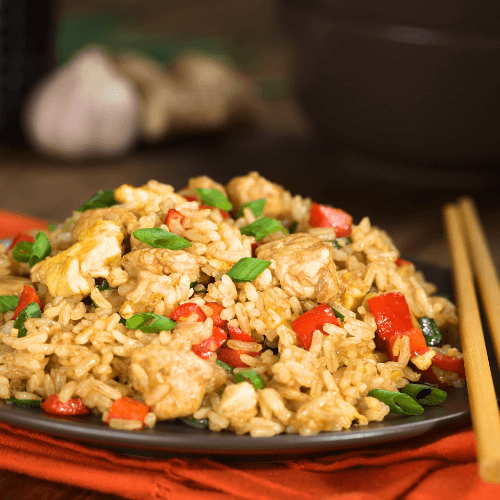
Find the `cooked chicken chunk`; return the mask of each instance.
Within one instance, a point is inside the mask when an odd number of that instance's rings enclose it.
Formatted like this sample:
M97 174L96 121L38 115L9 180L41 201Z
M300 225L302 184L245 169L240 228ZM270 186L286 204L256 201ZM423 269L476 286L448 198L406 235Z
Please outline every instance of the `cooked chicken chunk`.
M81 217L78 220L72 230L72 241L74 242L78 241L80 233L87 229L100 220L112 220L118 223L123 234L127 236L129 232L127 229L129 225L136 222L137 218L129 211L125 209L117 207L110 207L108 208L104 208L88 210L82 213Z
M50 294L54 297L60 295L64 297L80 294L86 296L90 293L94 285L94 278L99 277L106 278L112 267L117 265L121 257L121 244L123 240L123 234L118 223L110 220L97 222L79 235L79 241L66 250L52 257L48 257L34 266L31 270L31 278L33 282L40 282L46 284Z
M328 243L315 236L302 233L288 235L281 239L261 245L256 250L257 258L274 261L270 268L280 282L282 288L290 295L295 295L301 299L312 299L321 302L328 302L339 296L341 291L335 265L333 261Z
M190 351L173 350L165 346L157 345L149 345L133 352L131 358L131 370L133 387L144 395L145 403L151 407L159 420L171 419L190 415L199 408L211 378L214 370L213 366Z
M121 260L120 264L127 272L131 278L137 277L140 271L145 270L158 275L168 275L172 273L188 274L192 282L198 280L200 272L200 265L206 262L206 259L181 250L173 250L157 248L144 248L127 253Z
M130 204L139 212L143 213L160 211L160 203L170 198L175 203L182 203L186 201L183 197L175 193L172 186L151 180L147 184L137 188L127 184L123 184L114 191L114 198L120 203L125 203Z
M248 420L257 415L258 410L257 405L257 395L253 386L248 382L243 382L238 384L228 385L224 390L220 405L220 413L226 418L228 418L232 426L237 427L243 426Z
M187 190L192 191L196 189L214 189L218 190L227 196L226 190L224 186L216 182L207 176L197 176L199 177L190 178L188 182Z
M11 275L7 275L9 276L0 277L0 295L20 295L24 285L30 285L31 281L27 278L21 276Z

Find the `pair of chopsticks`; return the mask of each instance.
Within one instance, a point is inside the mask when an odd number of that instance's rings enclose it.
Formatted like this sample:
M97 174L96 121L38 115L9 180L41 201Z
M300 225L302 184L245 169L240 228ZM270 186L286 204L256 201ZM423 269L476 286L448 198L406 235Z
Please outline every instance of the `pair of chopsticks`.
M466 197L459 200L457 204L449 204L444 207L444 219L453 271L460 328L460 336L463 352L472 421L477 446L479 473L484 481L500 483L500 414L489 364L474 283L475 276L479 290L497 360L500 366L500 286L497 274L477 211L472 200Z

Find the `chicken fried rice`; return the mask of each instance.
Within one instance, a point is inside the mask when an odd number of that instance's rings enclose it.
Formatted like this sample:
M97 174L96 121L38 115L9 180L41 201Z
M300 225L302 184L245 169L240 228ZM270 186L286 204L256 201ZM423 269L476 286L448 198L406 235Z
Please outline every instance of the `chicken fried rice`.
M284 433L310 435L383 420L391 408L371 392L376 389L397 393L410 383L424 379L445 386L462 386L464 372L437 360L463 361L460 352L446 343L446 336L457 324L456 308L448 298L439 295L412 263L402 259L389 236L365 217L355 225L347 212L298 196L254 173L232 179L225 187L206 176L192 178L183 190L152 180L140 188L125 184L111 192L99 193L57 226L17 237L9 248L0 246L0 398L16 403L40 404L46 412L64 414L97 413L112 428L132 430L155 426L157 422L181 418L194 423L206 423L211 431L228 430L257 437ZM427 323L444 334L444 341L419 343ZM402 310L407 325L388 335L383 325L396 328L395 312Z

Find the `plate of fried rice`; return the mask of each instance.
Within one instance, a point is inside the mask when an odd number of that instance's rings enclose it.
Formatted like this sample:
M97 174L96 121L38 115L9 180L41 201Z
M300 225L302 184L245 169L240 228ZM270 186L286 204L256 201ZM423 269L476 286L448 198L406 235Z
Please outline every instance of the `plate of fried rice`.
M451 294L450 271L401 257L387 232L372 225L368 216L355 223L345 208L319 204L251 172L223 185L206 176L195 177L181 190L154 180L138 187L124 184L111 191L100 191L57 225L22 233L0 246L0 420L31 429L137 453L180 452L226 454L270 454L319 451L395 440L419 435L436 428L468 420L469 412L462 355L458 347L457 317Z

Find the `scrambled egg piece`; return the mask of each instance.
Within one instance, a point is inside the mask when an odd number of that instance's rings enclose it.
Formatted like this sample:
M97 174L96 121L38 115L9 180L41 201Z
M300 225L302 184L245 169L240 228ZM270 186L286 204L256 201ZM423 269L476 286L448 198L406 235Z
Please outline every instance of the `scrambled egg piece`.
M86 296L90 293L94 285L94 278L98 277L107 278L112 267L117 265L122 255L121 244L123 240L123 234L118 223L110 220L100 220L79 235L79 241L66 250L52 257L48 257L34 266L31 270L31 281L45 283L50 293L54 298L59 295L66 297L79 294Z
M150 179L147 184L137 188L128 184L124 184L116 189L115 188L114 195L115 199L120 203L132 204L136 210L144 213L161 211L160 204L167 199L171 199L174 204L187 202L185 198L175 193L174 188L170 185L164 184Z
M86 210L77 221L72 231L72 242L78 242L80 234L100 220L113 220L119 224L124 236L128 236L130 232L128 228L134 225L137 220L137 218L129 211L119 207L111 207L107 208L101 208Z

